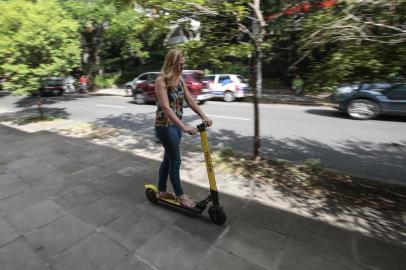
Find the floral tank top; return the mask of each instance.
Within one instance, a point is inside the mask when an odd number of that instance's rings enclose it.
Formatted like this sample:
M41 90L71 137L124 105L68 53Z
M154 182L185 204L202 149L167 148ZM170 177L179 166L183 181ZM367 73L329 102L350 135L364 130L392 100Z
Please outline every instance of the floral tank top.
M177 85L176 89L167 91L168 95L169 104L172 111L176 114L179 119L182 119L183 114L184 92L183 87L183 83L180 79L178 86ZM174 124L165 114L160 105L158 101L157 102L157 106L156 117L155 126L158 127L167 127L173 124Z

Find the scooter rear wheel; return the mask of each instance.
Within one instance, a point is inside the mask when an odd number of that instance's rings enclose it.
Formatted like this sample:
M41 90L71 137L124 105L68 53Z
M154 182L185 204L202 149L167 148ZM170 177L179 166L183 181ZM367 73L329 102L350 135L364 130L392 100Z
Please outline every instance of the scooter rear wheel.
M147 188L146 191L146 196L149 201L153 203L156 203L157 201L157 195L155 191L149 188Z
M226 222L227 218L225 213L222 207L220 206L218 206L212 205L208 210L209 215L212 222L218 225L222 225Z

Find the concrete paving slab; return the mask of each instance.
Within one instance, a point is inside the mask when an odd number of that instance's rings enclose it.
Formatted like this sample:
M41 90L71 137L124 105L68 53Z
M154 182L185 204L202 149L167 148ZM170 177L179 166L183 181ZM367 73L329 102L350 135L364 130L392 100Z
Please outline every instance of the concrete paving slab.
M240 218L245 221L267 228L273 231L281 233L286 235L290 233L291 228L295 215L288 212L284 211L261 204L257 202L250 202L241 212Z
M305 242L319 247L322 249L327 250L333 255L351 260L355 260L354 248L355 240L355 232L336 227L323 222L313 220L308 218L296 216L291 218L292 222L292 229L290 235L292 238L301 240Z
M146 202L147 199L145 195L144 187L145 186L140 183L135 183L122 190L117 193L114 193L112 196L116 198L120 199L130 204L135 208L138 207L145 202Z
M278 264L276 269L281 270L298 270L307 269L312 270L312 269L335 270L356 270L360 268L355 262L340 260L332 256L323 250L318 249L311 245L294 239L289 239L284 252L280 259L278 260Z
M163 229L167 224L166 222L148 213L138 209L137 209L118 218L109 224L103 229L102 233L113 239L118 243L127 248L128 250L133 251L140 247L143 243L151 238Z
M142 245L135 253L138 257L160 270L187 269L193 269L202 261L202 254L208 251L210 246L196 237L194 237L178 228L168 225L166 228Z
M92 179L89 183L89 184L93 185L95 189L99 190L108 194L113 194L122 192L126 190L131 186L133 186L133 179L130 177L125 176L115 173L114 173L105 177L95 178Z
M13 215L33 205L43 201L47 199L49 195L47 191L42 188L33 188L25 192L19 193L13 196L6 199L0 200L0 210L6 215Z
M115 172L113 171L102 167L95 165L97 166L90 166L83 169L72 174L71 173L71 178L85 179L86 182L92 182L92 180L97 180L97 179L106 177L111 175Z
M17 194L25 191L31 188L31 185L28 184L20 180L16 181L16 182L5 185L0 185L0 200L13 196Z
M128 260L122 263L121 263L112 270L156 270L156 268L153 268L144 263L137 258L138 257L133 256Z
M40 162L37 159L28 157L26 157L21 159L15 160L7 164L6 166L8 170L13 171L18 169L25 168L31 166L36 165Z
M44 260L43 260L29 248L27 244L21 239L20 239L0 248L0 255L1 269L4 270L50 270L50 269Z
M363 236L358 234L356 237L356 250L358 257L358 259L362 264L377 270L400 270L405 268L406 262L405 253L406 255L406 247L403 245L395 245L382 241Z
M21 180L14 174L12 173L3 173L5 174L0 174L0 188L1 188L10 184L15 183Z
M83 155L77 158L81 161L90 165L98 165L98 164L106 162L112 158L108 155L107 151L105 152L99 151L101 152L97 152L91 153L93 152L88 152L87 155Z
M32 166L21 168L12 172L15 174L25 182L33 186L44 184L54 181L54 179L58 179L62 178L65 174L51 166L51 165L44 162L41 162L37 164Z
M61 206L49 200L46 200L21 211L7 218L10 223L21 233L26 233L34 229L38 228L55 220L68 214L68 212Z
M274 266L276 262L283 250L288 237L279 233L254 225L238 220L231 225L229 230L217 244L216 247L225 251L230 252L238 256L255 263L267 269L275 269Z
M94 229L74 216L72 215L68 215L49 224L31 232L25 235L26 243L43 258L48 261L61 252L81 240L88 235L94 232Z
M77 207L71 210L71 212L84 221L96 227L100 227L104 226L126 213L132 210L130 205L121 200L114 198L110 196L106 196L87 205Z
M193 270L207 270L222 269L245 270L249 269L252 270L266 270L262 267L230 253L214 248L212 248L208 253L204 255L202 259L202 263Z
M167 223L170 224L174 222L181 217L185 214L179 211L178 211L172 207L169 207L162 204L154 204L146 200L136 209L144 210L143 211L155 216L163 220Z
M53 196L53 200L67 209L71 209L80 205L86 205L99 199L107 195L106 193L99 191L95 189L91 186L87 184L82 184L84 185L73 186L64 190Z
M110 270L126 259L130 254L123 248L106 237L98 233L94 233L86 237L80 242L66 250L51 260L50 262L54 270L65 270L69 269L76 270Z
M5 245L13 241L19 237L19 236L9 223L5 220L1 218L0 219L0 247Z

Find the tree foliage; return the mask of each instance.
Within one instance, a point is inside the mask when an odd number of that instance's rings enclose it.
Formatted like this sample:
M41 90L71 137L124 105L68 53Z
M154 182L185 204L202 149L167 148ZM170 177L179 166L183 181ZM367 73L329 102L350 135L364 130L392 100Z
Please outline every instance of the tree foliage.
M59 76L67 73L79 65L80 50L77 30L79 25L73 20L69 16L58 4L55 0L40 0L36 1L17 0L13 1L0 1L0 74L10 75L10 79L5 83L3 87L17 94L23 94L28 92L35 91L39 87L41 79L50 76Z

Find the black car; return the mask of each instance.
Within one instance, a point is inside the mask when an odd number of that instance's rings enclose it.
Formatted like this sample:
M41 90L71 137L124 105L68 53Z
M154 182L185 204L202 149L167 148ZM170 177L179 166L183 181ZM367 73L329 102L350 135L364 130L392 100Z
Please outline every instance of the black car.
M351 118L361 120L373 119L380 114L406 115L406 83L397 83L393 84L389 83L373 83L369 84L362 84L356 85L356 84L338 87L333 97L334 97L335 108L346 112Z
M64 94L65 88L65 79L63 78L55 77L53 78L49 78L42 80L41 85L39 89L39 92L41 96L57 95L60 96ZM38 93L33 93L36 94Z

